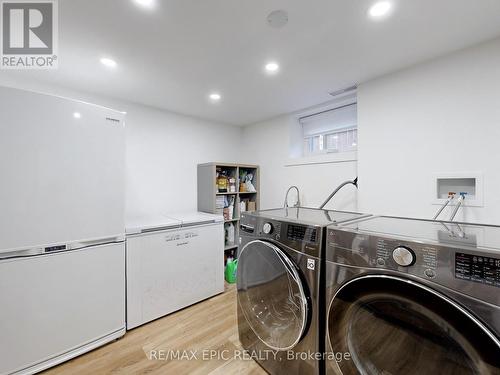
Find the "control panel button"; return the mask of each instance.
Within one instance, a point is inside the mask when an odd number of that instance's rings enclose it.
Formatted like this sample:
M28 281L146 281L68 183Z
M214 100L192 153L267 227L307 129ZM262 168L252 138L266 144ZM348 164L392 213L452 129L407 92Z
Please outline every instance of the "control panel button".
M273 227L271 223L264 223L263 228L263 233L267 234L271 234L273 231Z
M392 256L395 262L400 266L407 267L407 266L411 266L415 262L416 258L412 250L408 248L402 246L398 246L400 247L395 248L392 254Z
M429 277L430 278L434 278L436 275L435 271L431 269L426 269L424 272L425 276Z

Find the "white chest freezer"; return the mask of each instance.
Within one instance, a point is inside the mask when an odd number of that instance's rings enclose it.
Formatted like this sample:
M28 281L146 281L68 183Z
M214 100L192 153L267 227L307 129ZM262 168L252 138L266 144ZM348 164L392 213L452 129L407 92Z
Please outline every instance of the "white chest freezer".
M224 291L223 258L224 238L223 217L201 213L182 213L169 216L164 215L129 221L127 227L127 329L131 329L222 292Z

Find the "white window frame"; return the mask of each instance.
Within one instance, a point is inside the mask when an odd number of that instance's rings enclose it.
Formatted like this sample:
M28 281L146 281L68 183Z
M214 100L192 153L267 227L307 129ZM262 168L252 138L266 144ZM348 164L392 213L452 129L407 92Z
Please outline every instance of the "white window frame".
M328 148L327 141L327 136L333 136L352 131L356 131L356 140L357 138L357 133L358 129L356 125L355 127L349 127L341 128L334 130L317 133L307 136L303 137L304 142L311 139L320 136L319 145L319 150L315 152L313 151L306 152L306 147L304 144L304 151L303 156L305 157L324 154L336 153L340 154L341 153L357 151L357 142L350 147L346 150L340 151L336 149L332 149Z
M305 139L302 126L300 122L301 118L316 114L322 112L331 110L351 104L357 104L357 92L356 91L343 95L328 103L320 106L316 106L296 113L290 126L290 151L289 158L285 161L285 166L289 167L312 164L338 163L341 162L353 162L357 161L357 150L348 151L342 152L329 152L326 150L320 153L315 153L304 155L304 141ZM326 132L322 135L330 134L332 132ZM359 129L357 125L355 129ZM347 130L348 128L342 129Z

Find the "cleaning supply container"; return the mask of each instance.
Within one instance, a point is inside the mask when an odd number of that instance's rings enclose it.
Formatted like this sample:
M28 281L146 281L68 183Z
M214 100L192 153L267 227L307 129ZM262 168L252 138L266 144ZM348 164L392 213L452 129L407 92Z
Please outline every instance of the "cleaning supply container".
M228 259L225 270L225 279L228 283L232 283L231 284L236 282L237 272L237 268L238 260L236 259L237 260Z

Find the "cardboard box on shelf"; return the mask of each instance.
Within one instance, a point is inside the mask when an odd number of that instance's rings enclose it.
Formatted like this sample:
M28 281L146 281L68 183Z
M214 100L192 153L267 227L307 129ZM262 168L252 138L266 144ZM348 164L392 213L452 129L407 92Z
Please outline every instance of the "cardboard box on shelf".
M224 220L227 220L225 221L232 219L232 217L230 217L230 212L229 208L224 208L223 211Z

